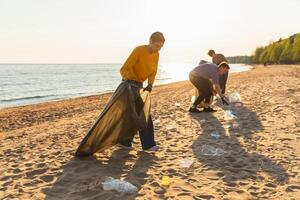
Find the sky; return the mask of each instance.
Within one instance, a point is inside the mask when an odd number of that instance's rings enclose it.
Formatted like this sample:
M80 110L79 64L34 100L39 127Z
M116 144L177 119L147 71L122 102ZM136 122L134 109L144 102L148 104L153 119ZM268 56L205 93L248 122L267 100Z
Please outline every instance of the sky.
M134 47L148 43L149 36L152 32L159 31L163 32L166 42L160 53L160 62L167 63L192 63L202 59L208 59L207 51L212 48L218 53L222 53L226 56L251 55L256 47L265 45L280 38L285 38L300 32L300 0L168 0L25 0L0 0L0 63L120 63L124 62Z

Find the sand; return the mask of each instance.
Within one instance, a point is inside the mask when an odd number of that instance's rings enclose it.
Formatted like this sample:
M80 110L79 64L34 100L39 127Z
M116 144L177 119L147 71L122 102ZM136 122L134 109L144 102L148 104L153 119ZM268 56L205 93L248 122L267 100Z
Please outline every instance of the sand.
M286 199L300 199L300 124L299 120L300 106L300 66L270 66L266 67L256 66L252 71L230 74L227 95L236 90L241 95L243 104L238 106L233 104L224 107L217 101L213 107L218 111L212 114L204 113L190 115L187 111L191 103L191 97L194 93L192 85L186 81L155 87L152 93L152 112L154 120L156 139L161 149L155 153L148 153L141 150L138 134L134 140L134 150L124 150L113 147L93 157L83 158L74 158L74 151L107 102L111 94L107 94L4 109L0 109L0 175L0 199L138 199ZM122 196L114 191L103 191L101 183L109 176L127 181L138 187L137 194L126 194ZM237 119L230 121L224 119L224 110L236 111ZM182 168L180 164L183 158L193 162L189 168ZM168 187L162 185L161 180L163 176L169 176L171 181ZM215 138L211 136L211 132L218 132L221 137ZM214 155L209 155L214 149L218 149Z

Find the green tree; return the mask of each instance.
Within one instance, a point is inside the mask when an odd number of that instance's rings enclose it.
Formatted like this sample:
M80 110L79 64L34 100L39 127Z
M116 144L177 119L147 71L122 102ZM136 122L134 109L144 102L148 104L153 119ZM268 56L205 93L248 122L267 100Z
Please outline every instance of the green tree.
M297 34L294 39L294 41L292 51L292 59L294 63L299 63L300 61L300 34Z
M290 41L288 40L286 40L284 46L284 48L281 54L279 59L280 63L289 64L293 63L292 54L292 45Z
M278 43L274 43L272 50L270 54L270 57L269 58L271 62L275 63L279 63L280 56L284 48L281 42L276 42Z
M260 63L260 60L259 59L264 50L264 47L257 47L252 58L252 62L255 63Z

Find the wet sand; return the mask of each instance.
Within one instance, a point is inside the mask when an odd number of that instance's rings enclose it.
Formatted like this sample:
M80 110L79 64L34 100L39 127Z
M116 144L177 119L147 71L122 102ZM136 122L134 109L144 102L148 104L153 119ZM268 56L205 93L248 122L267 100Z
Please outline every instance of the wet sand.
M155 87L152 93L152 112L154 120L156 139L161 148L157 153L143 152L137 135L134 142L134 149L129 151L113 147L104 152L88 158L74 158L74 151L107 102L111 94L99 95L46 103L4 109L0 109L0 175L0 199L141 199L296 199L300 199L300 124L299 120L300 106L300 66L256 66L253 70L230 75L227 90L227 95L236 90L241 96L243 104L237 105L223 106L217 101L214 105L216 113L189 114L187 111L191 103L191 97L194 93L192 85L186 81ZM125 180L138 187L138 193L120 197L116 191L104 191L101 184L107 176ZM224 119L224 110L235 110L237 118L232 121ZM188 168L182 168L180 164L182 159L192 160L193 164ZM171 182L168 187L161 185L162 176L170 176ZM221 136L216 139L210 135L215 131ZM214 155L209 154L218 148Z

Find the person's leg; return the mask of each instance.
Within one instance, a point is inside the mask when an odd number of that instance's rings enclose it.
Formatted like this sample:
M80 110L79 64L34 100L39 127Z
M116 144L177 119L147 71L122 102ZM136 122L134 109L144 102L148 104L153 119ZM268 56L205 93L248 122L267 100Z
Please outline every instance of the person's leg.
M151 116L149 116L148 123L146 128L140 131L139 132L140 139L142 146L143 149L146 150L156 145L156 143L154 139L154 129L153 122Z
M203 111L206 112L214 112L217 110L212 109L210 106L211 101L213 97L213 86L211 82L212 81L207 80L206 85L207 85L207 89L204 95L204 107Z
M200 77L191 76L189 77L192 84L196 87L198 91L198 95L196 99L193 103L193 104L189 110L189 112L200 112L197 108L197 107L204 99L207 94L206 95L208 88L207 81L210 81Z

